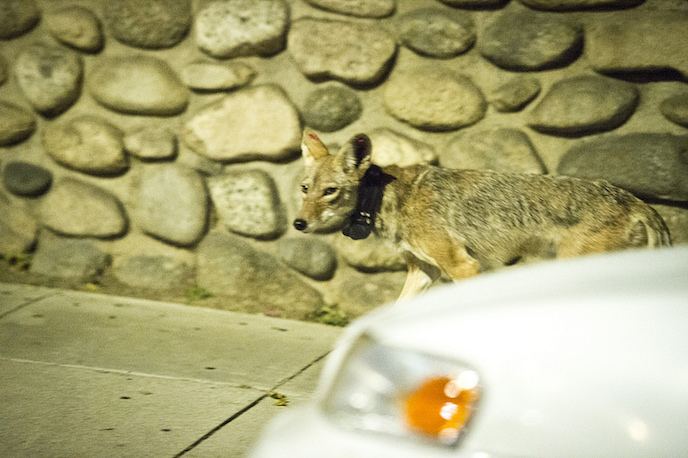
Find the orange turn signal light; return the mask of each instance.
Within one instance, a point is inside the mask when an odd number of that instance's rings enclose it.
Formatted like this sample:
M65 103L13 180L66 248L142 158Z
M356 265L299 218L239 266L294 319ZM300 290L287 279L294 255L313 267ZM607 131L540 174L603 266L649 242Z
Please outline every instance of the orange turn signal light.
M480 395L476 374L475 382L466 383L466 379L473 379L468 377L454 379L449 377L436 377L428 379L406 397L403 401L407 422L410 428L419 433L449 443L456 441L460 433L470 419Z

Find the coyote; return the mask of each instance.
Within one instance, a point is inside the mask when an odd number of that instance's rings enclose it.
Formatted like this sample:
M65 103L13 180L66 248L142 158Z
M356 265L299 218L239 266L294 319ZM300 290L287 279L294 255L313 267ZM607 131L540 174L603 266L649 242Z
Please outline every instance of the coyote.
M293 224L297 230L308 232L330 231L342 227L344 234L356 239L364 238L372 231L393 243L402 254L408 265L408 274L399 300L421 293L444 273L455 281L495 268L533 259L562 258L627 248L668 246L672 243L665 223L655 210L631 194L604 181L588 181L561 176L502 173L486 170L458 170L426 165L380 167L371 163L371 142L365 134L356 135L333 155L311 129L305 129L302 140L302 150L305 163L305 177L302 182L303 205Z

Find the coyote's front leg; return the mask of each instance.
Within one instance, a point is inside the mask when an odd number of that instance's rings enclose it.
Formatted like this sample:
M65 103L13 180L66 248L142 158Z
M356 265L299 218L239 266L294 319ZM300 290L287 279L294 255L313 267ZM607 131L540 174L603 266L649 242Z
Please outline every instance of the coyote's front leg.
M422 292L441 276L441 272L438 268L419 259L407 251L403 255L407 263L408 272L404 286L397 300L397 303L401 302Z

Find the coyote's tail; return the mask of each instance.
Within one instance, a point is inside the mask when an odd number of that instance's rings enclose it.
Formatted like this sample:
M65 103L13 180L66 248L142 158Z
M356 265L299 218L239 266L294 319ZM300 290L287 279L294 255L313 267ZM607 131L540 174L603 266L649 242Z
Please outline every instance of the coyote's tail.
M670 233L665 222L659 214L653 208L648 205L644 205L638 209L633 216L634 222L630 225L631 229L627 239L632 246L654 248L672 245Z

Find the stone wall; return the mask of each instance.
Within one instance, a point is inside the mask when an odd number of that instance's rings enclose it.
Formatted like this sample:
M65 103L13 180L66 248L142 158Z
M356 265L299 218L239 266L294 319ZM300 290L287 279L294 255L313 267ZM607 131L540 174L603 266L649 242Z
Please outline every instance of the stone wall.
M380 164L428 161L447 166L564 174L609 180L651 202L665 218L676 243L688 243L688 1L682 0L259 0L194 1L188 0L1 0L0 5L0 252L8 259L30 252L29 281L100 285L104 290L175 299L186 291L197 304L297 318L356 316L397 296L405 276L400 258L373 239L355 243L339 234L303 236L290 227L298 206L299 145L302 126L312 126L332 145L340 144L358 132L368 133L374 144L374 160Z

